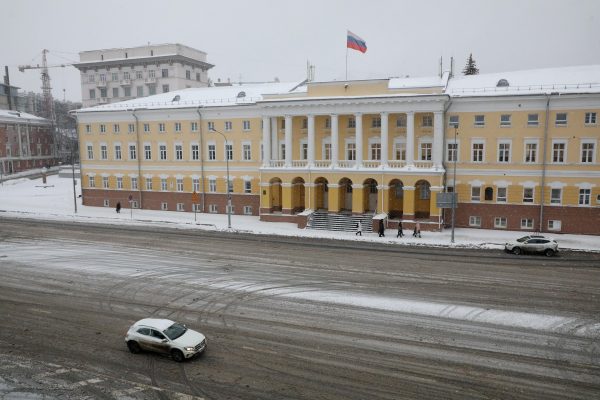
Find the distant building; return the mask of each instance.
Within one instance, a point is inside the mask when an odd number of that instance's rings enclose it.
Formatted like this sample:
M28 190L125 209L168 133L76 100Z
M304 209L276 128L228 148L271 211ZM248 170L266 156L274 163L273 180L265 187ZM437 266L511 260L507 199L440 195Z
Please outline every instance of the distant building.
M73 65L81 71L81 82L83 107L88 107L112 103L188 88L195 88L208 86L208 70L214 66L206 62L207 53L179 44L162 44L128 48L123 48L87 51L80 52L80 62Z
M17 104L18 90L20 88L10 85L4 83L0 83L0 110L6 110L10 109L15 110L17 109L16 104ZM9 92L10 94L10 102L11 106L9 109Z
M0 172L4 175L10 174L33 168L40 168L46 166L53 166L58 164L57 151L51 121L23 112L4 110L0 110Z

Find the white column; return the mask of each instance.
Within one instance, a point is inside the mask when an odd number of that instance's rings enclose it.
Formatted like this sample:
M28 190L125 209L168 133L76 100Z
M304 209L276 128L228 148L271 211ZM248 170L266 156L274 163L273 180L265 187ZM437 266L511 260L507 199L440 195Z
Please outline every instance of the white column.
M291 167L292 165L292 117L286 114L285 119L285 167Z
M279 153L278 132L278 127L277 123L278 121L277 117L271 117L271 158L274 160L279 160Z
M332 114L331 117L331 168L337 168L339 158L338 149L339 136L338 127L338 114Z
M363 160L363 143L362 120L362 113L355 113L355 125L356 157L356 167L361 169Z
M414 112L406 112L406 126L407 124L406 131L406 166L410 167L414 166Z
M270 123L270 119L267 117L262 118L263 127L262 125L263 145L263 166L270 166L271 154L271 144Z
M308 138L307 136L308 142L308 166L311 167L314 165L315 157L315 119L314 115L308 115L307 118Z
M443 152L443 112L439 111L434 112L434 129L433 152L433 164L434 168L442 168Z
M381 118L381 132L380 136L381 146L381 167L386 169L388 161L388 112L383 112L380 114Z

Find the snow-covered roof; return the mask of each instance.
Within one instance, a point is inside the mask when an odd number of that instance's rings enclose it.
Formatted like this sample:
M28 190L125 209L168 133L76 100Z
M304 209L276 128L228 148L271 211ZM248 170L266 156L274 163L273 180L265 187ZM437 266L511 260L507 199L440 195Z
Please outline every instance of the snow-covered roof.
M0 120L4 121L17 122L27 122L46 123L50 123L50 121L44 118L39 117L28 113L18 111L6 110L0 110Z
M276 82L272 83L246 84L237 85L196 88L189 88L121 102L108 104L77 110L76 113L85 112L125 110L138 108L153 109L178 108L199 107L197 106L211 107L254 104L262 100L264 95L273 94L285 94L296 88L300 82Z
M513 95L520 94L536 94L557 92L562 93L600 93L600 65L587 65L567 67L526 70L465 76L450 79L446 92L453 97Z
M445 74L443 77L437 76L417 77L395 78L389 78L388 89L409 89L420 88L443 87L446 85L447 76Z

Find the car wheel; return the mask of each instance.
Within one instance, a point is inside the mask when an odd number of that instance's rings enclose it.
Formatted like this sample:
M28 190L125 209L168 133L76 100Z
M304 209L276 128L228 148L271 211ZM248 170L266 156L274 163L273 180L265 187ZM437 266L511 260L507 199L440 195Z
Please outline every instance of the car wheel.
M182 352L179 350L175 349L171 351L171 355L174 361L178 362L182 362L184 360L184 356Z
M555 252L554 251L553 249L546 249L544 253L545 255L549 257L553 256Z
M138 343L134 341L130 341L128 342L127 343L128 348L132 354L137 354L141 352L141 349Z
M513 250L512 250L515 255L520 255L522 252L520 248L518 247L514 247Z

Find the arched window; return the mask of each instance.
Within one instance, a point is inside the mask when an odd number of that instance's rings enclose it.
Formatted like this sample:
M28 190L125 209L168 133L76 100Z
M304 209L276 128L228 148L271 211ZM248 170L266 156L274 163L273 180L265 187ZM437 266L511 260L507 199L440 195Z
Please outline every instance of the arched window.
M484 198L486 201L490 201L493 200L493 188L491 187L486 187L484 193Z

